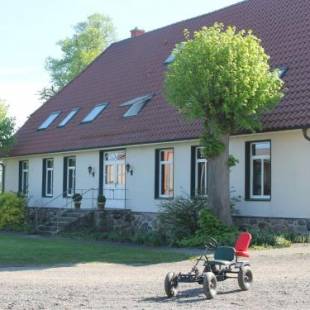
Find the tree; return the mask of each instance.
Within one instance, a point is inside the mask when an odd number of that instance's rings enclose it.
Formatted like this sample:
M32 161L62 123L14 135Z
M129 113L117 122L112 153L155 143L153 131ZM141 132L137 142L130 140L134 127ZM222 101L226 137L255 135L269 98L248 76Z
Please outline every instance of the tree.
M169 65L165 80L165 94L168 102L174 105L181 113L190 118L201 119L204 125L204 131L201 138L201 143L204 147L206 156L208 160L208 198L209 206L224 223L231 224L229 176L229 164L232 160L229 155L229 135L238 132L253 132L261 128L260 119L263 113L272 109L282 96L281 90L283 83L279 77L279 70L271 71L268 56L261 45L261 41L249 31L238 31L233 27L225 28L223 24L216 24L211 27L204 27L192 35L185 29L185 41L174 50L175 61Z
M61 48L62 54L61 58L56 58L48 57L46 61L46 69L50 74L51 82L51 86L45 88L39 93L41 100L46 100L54 95L80 73L114 40L115 34L114 27L110 18L104 15L98 14L94 14L88 17L87 21L78 23L74 27L74 32L73 36L57 42L57 45Z
M14 136L15 120L12 118L8 116L8 107L4 102L4 101L0 99L0 154L2 155L7 153L14 142Z

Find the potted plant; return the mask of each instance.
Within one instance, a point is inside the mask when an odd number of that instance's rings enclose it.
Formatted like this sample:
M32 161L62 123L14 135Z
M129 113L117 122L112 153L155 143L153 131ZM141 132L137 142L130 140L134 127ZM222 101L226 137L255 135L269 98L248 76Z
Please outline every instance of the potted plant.
M103 195L99 195L97 200L98 204L98 208L100 209L104 209L105 207L106 201L106 197Z
M83 199L82 195L78 193L74 194L72 197L73 202L74 200L74 205L76 209L80 209L82 199Z

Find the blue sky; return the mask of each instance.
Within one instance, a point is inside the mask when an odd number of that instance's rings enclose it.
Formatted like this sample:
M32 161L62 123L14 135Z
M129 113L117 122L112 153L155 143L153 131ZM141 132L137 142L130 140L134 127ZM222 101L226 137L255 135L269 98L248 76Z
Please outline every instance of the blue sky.
M0 98L5 99L10 106L10 114L16 117L19 127L26 119L40 104L37 93L42 87L48 84L49 79L44 67L46 56L59 56L59 50L54 43L72 34L72 26L93 13L97 12L109 15L112 19L117 31L117 39L120 40L128 37L131 29L137 26L148 31L185 19L197 16L239 2L238 0L193 0L189 1L171 0L159 0L155 1L145 0L32 0L24 1L16 0L0 0L0 36L1 40L0 57Z

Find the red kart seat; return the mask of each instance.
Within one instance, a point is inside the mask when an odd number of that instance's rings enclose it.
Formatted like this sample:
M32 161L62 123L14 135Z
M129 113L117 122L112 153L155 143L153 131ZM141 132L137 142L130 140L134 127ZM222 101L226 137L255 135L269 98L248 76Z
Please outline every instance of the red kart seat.
M235 255L238 257L249 257L248 249L250 245L252 238L251 234L247 232L242 232L236 241L235 246Z

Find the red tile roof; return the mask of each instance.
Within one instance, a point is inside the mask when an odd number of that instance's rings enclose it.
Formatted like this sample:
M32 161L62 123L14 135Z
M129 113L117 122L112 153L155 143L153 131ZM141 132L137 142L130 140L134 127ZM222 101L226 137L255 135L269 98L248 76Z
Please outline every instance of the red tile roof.
M215 22L222 22L226 25L234 25L243 29L253 29L255 34L261 38L266 51L271 57L272 66L286 65L289 69L284 79L288 90L286 96L274 110L263 117L264 131L299 128L310 125L310 59L309 55L310 43L310 0L248 0L212 13L184 21L148 32L138 37L127 39L113 44L101 55L81 74L53 98L36 111L18 132L16 145L12 151L11 156L101 147L108 147L134 144L195 138L199 137L202 128L200 122L188 122L171 106L165 100L162 92L163 78L166 67L163 63L178 41L182 41L184 28L195 30ZM123 115L129 107L121 107L120 104L136 97L151 93L156 94L136 117L124 118ZM85 116L96 104L109 101L109 105L105 110L93 123L79 124ZM47 130L37 131L38 126L54 111L63 112ZM56 128L59 123L71 109L80 106L80 110L74 119L64 128Z

